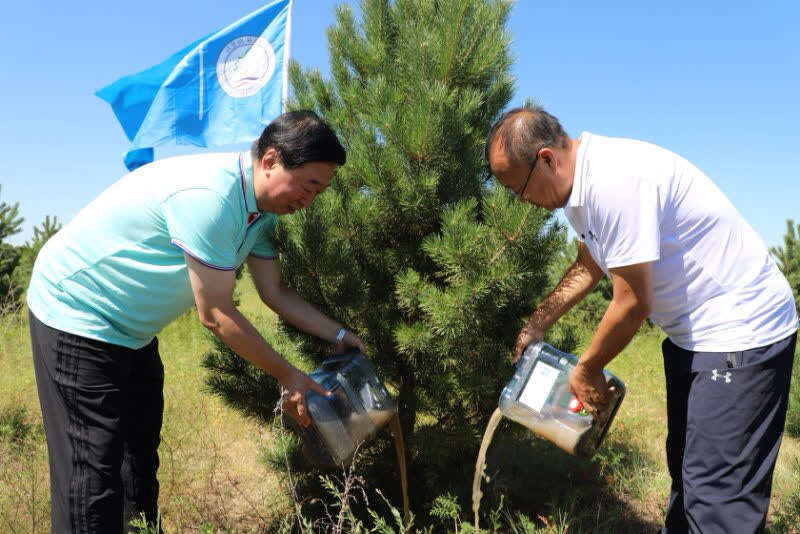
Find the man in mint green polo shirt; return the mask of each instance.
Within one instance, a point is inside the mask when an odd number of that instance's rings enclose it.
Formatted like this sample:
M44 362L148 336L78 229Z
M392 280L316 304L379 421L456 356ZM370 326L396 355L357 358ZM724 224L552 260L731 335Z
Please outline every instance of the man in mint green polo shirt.
M236 308L232 299L236 269L246 261L261 299L288 323L338 346L365 349L357 336L320 312L281 282L280 266L272 241L276 216L307 207L329 184L337 166L345 163L345 152L332 129L310 110L284 114L268 125L250 153L207 154L168 158L139 168L108 188L47 243L37 258L27 295L36 377L49 451L53 532L120 532L127 520L142 513L152 522L157 517L157 452L163 412L163 371L155 335L172 320L195 304L201 323L234 351L276 378L284 391L284 409L303 426L309 422L302 398L309 389L325 394L325 390L279 355Z

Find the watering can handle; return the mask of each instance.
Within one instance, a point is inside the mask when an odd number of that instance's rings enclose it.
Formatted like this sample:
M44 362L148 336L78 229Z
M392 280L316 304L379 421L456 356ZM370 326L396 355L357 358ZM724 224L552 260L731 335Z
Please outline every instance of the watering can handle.
M352 356L360 354L359 350L355 348L350 348L342 353L333 355L325 359L320 365L323 368L329 367L334 364L337 364L349 360Z

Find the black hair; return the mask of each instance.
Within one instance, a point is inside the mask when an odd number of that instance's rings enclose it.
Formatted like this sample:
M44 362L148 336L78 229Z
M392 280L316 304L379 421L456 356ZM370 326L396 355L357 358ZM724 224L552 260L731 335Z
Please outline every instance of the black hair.
M267 149L271 147L276 150L281 164L287 168L295 168L310 162L331 162L342 166L346 160L346 152L332 128L314 112L310 110L298 110L284 113L272 121L264 130L258 140L253 143L252 150L253 158L260 161Z
M506 156L513 162L525 162L530 165L534 160L539 150L544 147L556 147L563 148L567 146L568 137L557 118L545 111L541 106L535 105L513 108L502 114L494 124L487 135L484 154L486 161L489 161L490 150L494 142L499 138Z

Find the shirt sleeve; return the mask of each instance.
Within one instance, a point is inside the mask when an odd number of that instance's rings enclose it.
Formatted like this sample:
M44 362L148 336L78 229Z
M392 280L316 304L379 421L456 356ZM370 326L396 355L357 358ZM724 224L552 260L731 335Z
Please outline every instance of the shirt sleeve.
M655 261L660 258L660 207L658 187L652 182L636 177L630 177L626 180L610 181L599 193L594 216L596 237L603 254L607 269Z
M235 216L234 211L221 195L211 190L198 188L179 191L162 202L162 211L172 244L208 267L221 270L234 270L236 266L236 242L240 223Z
M264 259L276 259L278 256L274 240L277 217L273 215L266 215L271 218L264 223L261 234L251 250L249 255Z

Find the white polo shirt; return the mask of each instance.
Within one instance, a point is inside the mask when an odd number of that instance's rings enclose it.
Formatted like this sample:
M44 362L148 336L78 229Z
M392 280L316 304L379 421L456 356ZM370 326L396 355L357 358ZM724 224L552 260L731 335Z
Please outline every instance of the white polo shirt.
M717 352L741 351L770 344L791 335L797 328L798 320L790 286L769 254L765 244L711 180L689 162L668 150L640 141L599 136L584 132L580 138L572 192L564 209L567 218L595 261L607 275L612 268L652 261L654 302L650 319L663 329L674 343L687 350Z

